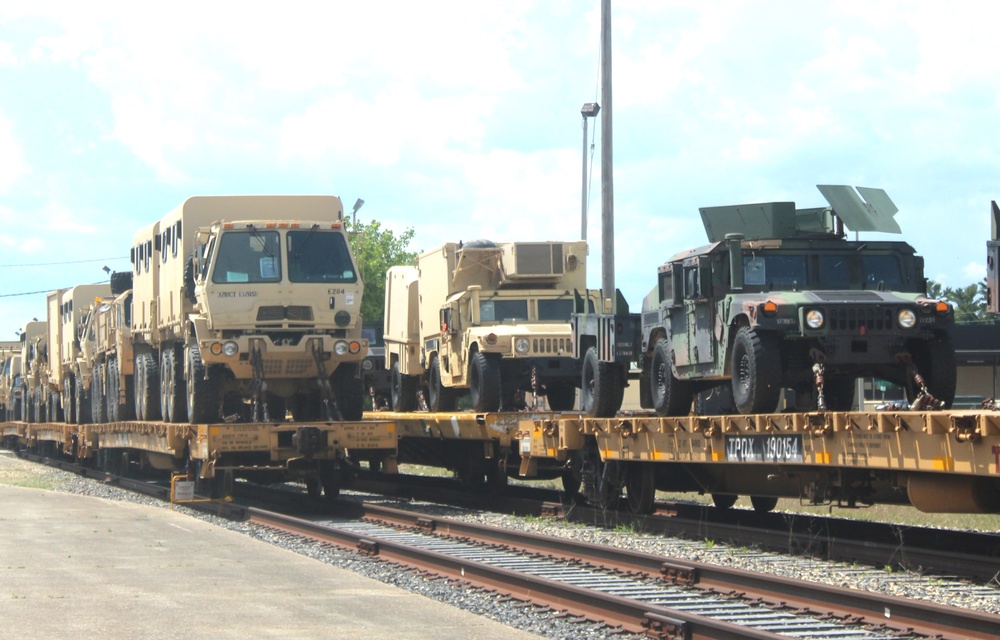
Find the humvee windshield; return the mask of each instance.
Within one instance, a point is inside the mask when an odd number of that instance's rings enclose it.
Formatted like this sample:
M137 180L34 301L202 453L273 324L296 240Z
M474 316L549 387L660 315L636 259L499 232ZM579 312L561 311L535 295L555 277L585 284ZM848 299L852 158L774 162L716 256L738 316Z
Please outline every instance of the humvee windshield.
M492 300L480 300L480 322L501 322L507 320L528 320L528 309L527 300L492 299Z
M884 287L893 290L901 290L904 284L902 272L898 257L894 255L820 254L815 264L819 272L810 274L808 255L798 255L753 253L744 255L744 281L746 285L771 287L777 289L795 286L800 289L859 289Z

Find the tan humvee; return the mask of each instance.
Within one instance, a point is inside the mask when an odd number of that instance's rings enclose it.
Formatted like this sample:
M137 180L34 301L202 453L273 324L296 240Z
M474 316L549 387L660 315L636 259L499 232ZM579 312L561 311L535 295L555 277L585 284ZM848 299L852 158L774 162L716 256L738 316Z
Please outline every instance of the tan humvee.
M426 383L429 408L433 411L454 411L458 394L468 390L475 411L513 410L524 406L524 393L545 395L552 410L571 410L580 381L579 363L574 359L569 320L574 308L574 291L585 290L587 246L584 241L495 243L487 240L463 244L449 243L419 256L416 267L392 267L387 274L384 332L386 367L392 371L392 402L394 410L405 411L415 409L417 387Z
M47 334L47 322L35 320L26 323L20 334L22 361L21 397L22 401L21 407L22 411L21 419L27 422L45 422L47 405L41 400L48 381Z
M20 383L21 379L21 362L20 343L16 341L6 342L0 342L0 421L4 422L8 421L21 420L21 413L20 409L21 393Z

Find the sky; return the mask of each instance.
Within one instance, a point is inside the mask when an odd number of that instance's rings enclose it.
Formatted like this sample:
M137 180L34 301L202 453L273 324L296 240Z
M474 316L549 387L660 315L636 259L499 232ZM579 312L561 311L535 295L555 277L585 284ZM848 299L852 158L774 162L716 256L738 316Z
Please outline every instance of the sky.
M108 279L102 267L126 271L133 234L195 194L339 194L348 210L361 197L360 221L375 220L398 233L413 228L415 252L458 240L534 241L579 239L584 155L581 105L600 100L600 0L286 2L50 2L0 4L0 340L12 340L25 322L45 314L45 291ZM636 311L655 282L656 267L677 252L707 243L698 207L789 200L801 208L826 206L817 183L884 188L895 203L902 237L862 232L861 239L905 239L926 259L926 276L954 288L983 279L991 200L1000 199L1000 66L995 33L1000 5L976 1L727 1L612 0L613 151L615 282ZM601 133L592 119L593 165L588 171L588 285L601 286Z

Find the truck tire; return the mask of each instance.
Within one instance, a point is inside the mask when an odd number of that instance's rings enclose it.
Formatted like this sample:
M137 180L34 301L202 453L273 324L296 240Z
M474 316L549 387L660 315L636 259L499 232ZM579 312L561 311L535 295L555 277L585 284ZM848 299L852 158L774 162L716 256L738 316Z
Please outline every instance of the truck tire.
M363 378L360 374L360 365L356 363L344 363L337 366L331 377L331 385L334 391L337 405L343 419L349 421L357 421L363 419L365 392Z
M391 374L391 406L393 411L402 412L409 412L414 410L417 404L416 393L417 382L416 377L407 375L402 373L399 368L399 363L395 362L392 367Z
M454 411L457 405L457 399L455 390L444 386L441 378L440 369L439 358L435 355L432 360L428 375L428 398L429 410L433 412L447 412Z
M223 398L221 391L221 381L216 371L210 367L206 367L200 358L200 348L196 345L188 345L185 352L187 363L188 376L186 382L187 412L189 422L193 424L217 422L220 418Z
M65 422L73 424L80 424L75 411L75 400L73 394L74 384L73 386L74 376L68 375L63 378L63 390L59 395L59 400L62 404Z
M621 406L624 391L620 377L615 369L616 365L599 362L596 347L590 347L585 354L582 369L581 394L581 407L583 412L592 417L613 417L617 413Z
M88 393L79 377L74 380L74 391L75 413L79 424L90 424L92 421L90 398Z
M501 382L499 357L492 354L485 354L481 352L475 352L469 360L469 369L470 394L474 412L494 412L500 410L500 394Z
M113 296L117 296L132 288L133 284L132 271L126 271L124 272L113 272L110 276L110 289Z
M105 365L94 365L92 372L91 393L91 415L94 423L99 424L108 422L106 397L104 390L104 373Z
M673 374L671 364L669 342L664 338L660 338L655 346L651 361L650 389L653 407L657 414L661 416L677 416L686 415L690 412L693 394L689 381L676 378Z
M739 329L734 340L731 372L734 401L741 414L769 413L775 411L781 391L781 380L780 355L776 338L766 333L760 333L746 326Z
M142 353L137 355L135 359L136 383L135 393L136 399L136 414L139 420L152 421L161 420L159 368L155 359L151 353Z
M173 346L167 346L161 353L160 380L160 404L164 420L173 423L182 423L186 421L187 415L187 404L182 391L185 387L183 376L183 361L177 348Z

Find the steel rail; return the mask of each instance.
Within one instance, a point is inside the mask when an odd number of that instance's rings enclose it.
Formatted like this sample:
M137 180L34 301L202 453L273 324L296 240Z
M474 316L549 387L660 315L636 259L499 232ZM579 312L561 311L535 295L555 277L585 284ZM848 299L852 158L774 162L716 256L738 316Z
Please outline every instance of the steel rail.
M1000 616L927 602L797 580L693 561L666 558L662 556L611 547L442 518L376 505L362 505L363 516L405 526L425 528L442 534L475 539L569 559L579 559L626 571L632 571L720 593L740 592L744 597L853 620L862 619L871 624L885 624L897 629L910 629L922 635L959 639L992 640L1000 636Z
M751 629L735 624L632 600L514 571L382 539L376 541L351 532L338 530L323 524L250 507L248 511L251 522L351 549L392 562L441 575L451 579L496 591L524 601L540 602L551 607L562 608L574 614L633 633L644 633L653 638L683 638L693 640L787 640L787 636Z

